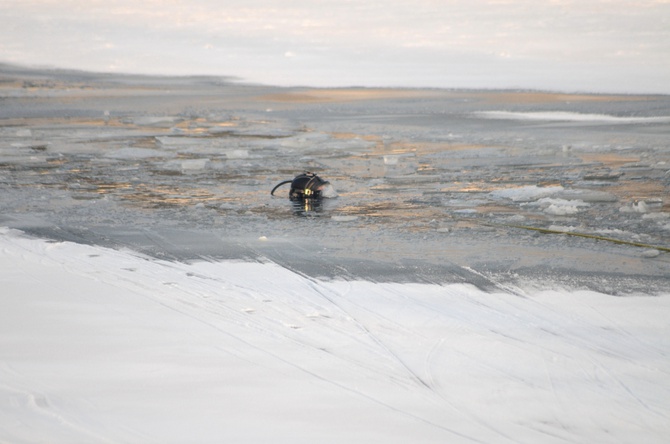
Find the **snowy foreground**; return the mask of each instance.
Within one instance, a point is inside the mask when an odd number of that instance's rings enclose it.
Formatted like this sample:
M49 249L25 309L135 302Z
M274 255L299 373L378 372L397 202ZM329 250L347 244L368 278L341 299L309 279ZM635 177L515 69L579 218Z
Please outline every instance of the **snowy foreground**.
M378 284L366 282L320 281L304 277L272 263L204 262L190 264L161 261L125 251L28 238L16 230L0 229L0 280L2 287L0 318L0 443L100 443L269 442L273 443L432 442L542 443L565 442L666 442L670 432L670 296L615 297L591 292L544 291L527 294L486 293L467 285Z

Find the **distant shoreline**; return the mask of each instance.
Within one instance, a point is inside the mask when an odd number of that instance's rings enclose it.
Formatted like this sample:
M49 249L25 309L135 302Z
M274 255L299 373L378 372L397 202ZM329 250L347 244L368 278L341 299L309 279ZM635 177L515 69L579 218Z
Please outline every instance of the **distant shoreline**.
M150 84L165 85L175 81L180 84L184 82L223 84L242 86L255 86L282 89L291 93L267 96L268 101L321 101L362 100L378 98L398 98L411 95L435 93L496 95L496 99L502 102L512 99L527 103L575 101L639 100L643 98L664 97L670 95L665 93L636 93L596 92L572 90L523 88L487 88L391 86L387 87L358 85L329 87L303 85L285 86L252 82L235 76L219 75L170 75L93 71L55 67L26 66L0 62L0 88L14 77L27 80L34 79L46 80L51 78L74 83L86 81L109 82L127 84ZM37 83L34 87L49 87ZM334 94L341 97L333 98ZM301 93L309 90L308 94Z

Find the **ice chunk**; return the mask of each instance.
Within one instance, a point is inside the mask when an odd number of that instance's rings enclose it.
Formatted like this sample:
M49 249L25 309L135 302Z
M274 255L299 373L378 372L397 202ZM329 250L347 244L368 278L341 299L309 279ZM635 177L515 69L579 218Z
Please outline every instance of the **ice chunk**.
M249 128L237 128L230 132L230 134L238 136L252 137L267 138L275 139L280 138L286 138L291 137L294 133L294 131L290 129L261 127L254 126Z
M189 159L181 161L181 170L188 170L192 171L205 169L208 163L209 163L209 159L205 158L200 159Z
M544 212L551 215L563 216L575 214L579 212L579 207L572 205L563 205L551 204L546 208L545 207Z
M239 149L237 150L233 150L229 152L226 153L226 157L229 159L245 159L249 158L249 154L248 150Z
M161 164L159 168L165 171L171 171L185 173L196 173L210 167L210 159L206 158L199 159L192 159L172 160Z
M132 119L133 123L139 126L163 126L167 124L171 125L175 123L179 118L168 116L141 116L139 117L135 117Z
M526 217L520 214L516 214L507 218L508 221L511 222L521 222L526 220Z
M575 214L580 211L580 207L589 206L589 204L580 200L569 200L557 198L551 198L545 197L534 202L522 204L525 206L540 206L544 212L551 215L562 216Z
M174 157L175 153L171 153L148 148L144 148L126 147L107 153L105 157L109 158L118 159L142 159L162 157Z
M622 236L631 236L631 233L624 231L625 230L606 228L608 229L601 229L595 230L595 233L603 235L607 235L609 236L613 235Z
M586 190L566 190L556 194L556 197L567 200L578 200L589 203L604 202L616 202L618 199L616 195L604 191Z
M385 155L387 156L383 156L384 164L387 165L395 165L398 163L399 157L398 155Z
M159 145L164 148L179 148L192 145L194 143L192 139L187 137L175 137L165 136L163 137L157 137L155 138Z
M549 230L558 232L567 233L576 232L577 228L573 226L568 226L550 225L548 228Z
M495 199L509 199L515 202L530 202L545 197L549 197L565 190L561 185L545 187L540 187L534 185L530 186L497 190L490 193L489 196Z
M655 220L659 221L663 220L668 219L670 218L670 213L658 212L654 213L645 214L641 217L646 220Z
M304 133L299 135L287 138L282 140L280 144L281 147L290 148L303 148L310 147L316 144L320 144L332 138L328 135L323 133Z
M645 201L640 201L638 202L634 202L619 209L620 213L646 213L649 211L649 207Z
M338 197L338 194L334 188L331 184L326 184L321 190L321 196L325 198L334 198Z
M647 258L655 258L659 256L661 254L659 250L655 249L647 249L642 252L642 257Z

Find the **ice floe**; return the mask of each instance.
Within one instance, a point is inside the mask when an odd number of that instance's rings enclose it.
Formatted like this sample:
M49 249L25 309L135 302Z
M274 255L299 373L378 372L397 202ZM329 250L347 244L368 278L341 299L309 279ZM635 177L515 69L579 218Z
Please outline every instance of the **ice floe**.
M564 187L559 185L555 186L542 187L534 185L529 186L508 188L492 191L489 195L495 199L509 199L515 202L530 202L545 197L552 196L564 190Z
M147 148L129 147L125 147L110 152L104 155L108 158L119 159L137 159L160 158L164 158L175 157L175 153L162 150Z
M545 197L531 203L524 203L523 206L536 206L542 208L542 211L549 215L561 216L572 215L578 213L582 207L588 207L590 204L580 200L569 200L557 198L549 198Z
M642 123L661 123L670 122L670 116L638 117L640 116L620 116L604 114L567 112L558 111L536 112L491 111L482 111L474 113L477 117L493 119L518 120L547 121L586 122L615 124Z

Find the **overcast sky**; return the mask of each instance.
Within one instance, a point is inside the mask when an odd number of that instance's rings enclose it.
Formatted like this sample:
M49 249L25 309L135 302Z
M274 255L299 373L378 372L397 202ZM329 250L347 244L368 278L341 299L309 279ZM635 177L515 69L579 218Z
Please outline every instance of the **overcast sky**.
M601 92L649 92L670 93L670 0L405 0L286 0L282 1L262 0L0 0L0 61L24 65L73 68L97 71L162 74L199 74L236 76L246 81L280 85L522 88Z

